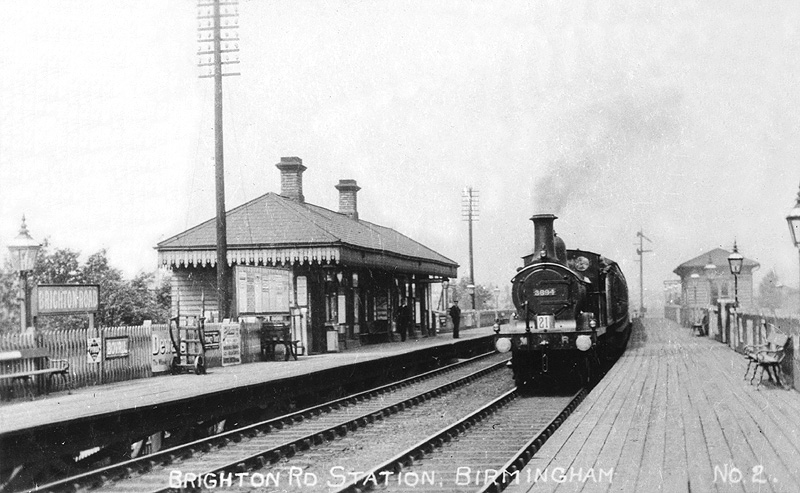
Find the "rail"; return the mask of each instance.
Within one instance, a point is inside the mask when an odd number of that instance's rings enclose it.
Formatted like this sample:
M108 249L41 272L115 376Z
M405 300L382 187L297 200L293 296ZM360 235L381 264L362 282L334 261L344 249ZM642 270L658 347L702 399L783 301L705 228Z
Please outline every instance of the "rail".
M430 455L448 443L453 442L461 435L465 434L487 418L496 414L520 396L516 388L505 393L461 419L437 432L366 472L342 487L336 493L359 493L377 486L376 478L384 477L383 481L389 481L383 476L400 474L402 470ZM524 466L541 446L574 410L586 394L585 389L580 389L569 401L568 405L562 409L552 421L526 443L505 465L494 480L479 491L500 492L508 484L507 479Z
M454 371L484 359L496 353L490 352L387 385L348 396L265 421L130 460L49 483L38 487L33 491L69 491L102 487L108 483L125 479L138 473L147 473L155 464L167 464L179 459L186 460L197 452L206 452L216 447L223 447L232 442L239 442L245 437L253 437L302 422L311 417L376 397L380 395ZM450 382L404 400L359 416L280 444L236 460L198 475L199 479L223 471L235 471L248 466L264 465L283 456L292 454L324 439L370 423L385 416L465 384L483 374L505 366L506 359L458 379L459 383ZM155 491L170 491L169 486Z

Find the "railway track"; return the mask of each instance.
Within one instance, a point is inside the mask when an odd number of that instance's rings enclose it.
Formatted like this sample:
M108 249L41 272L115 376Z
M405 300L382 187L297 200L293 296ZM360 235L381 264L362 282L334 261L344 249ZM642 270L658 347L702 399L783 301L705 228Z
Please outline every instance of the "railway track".
M512 389L466 416L359 476L335 491L339 493L359 493L373 489L384 489L389 491L440 492L501 492L510 482L532 482L537 474L524 468L534 454L573 411L586 394L585 388L570 396L521 396L516 389Z
M223 473L240 473L264 467L365 426L463 386L487 374L504 368L507 361L502 355L489 353L392 384L384 386L228 432L40 486L36 491L81 491L101 488L105 491L173 491L170 475L175 469L181 469L183 481L192 478L185 473L195 474L200 480Z
M452 392L376 422L358 431L283 458L262 468L241 470L237 475L226 473L207 476L199 483L200 489L211 491L222 488L227 492L251 491L287 493L309 491L362 491L374 488L390 491L501 491L504 481L532 481L538 476L523 469L534 453L565 419L584 395L583 391L570 396L548 396L524 397L517 394L507 375L490 374ZM436 416L436 411L443 412L452 410L449 416ZM484 398L487 405L474 404Z

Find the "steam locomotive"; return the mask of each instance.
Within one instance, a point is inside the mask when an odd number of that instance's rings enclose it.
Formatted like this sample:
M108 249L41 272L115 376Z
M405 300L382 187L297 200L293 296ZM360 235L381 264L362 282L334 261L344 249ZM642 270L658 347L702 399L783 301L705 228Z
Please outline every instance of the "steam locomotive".
M567 250L563 240L554 233L553 224L557 217L551 214L539 214L532 217L534 225L535 251L523 258L524 263L512 280L512 297L516 310L516 319L508 327L496 325L495 346L499 352L512 352L511 363L518 388L532 388L549 383L557 385L578 381L590 385L597 381L608 364L623 353L631 330L627 284L618 264L598 254L580 250Z

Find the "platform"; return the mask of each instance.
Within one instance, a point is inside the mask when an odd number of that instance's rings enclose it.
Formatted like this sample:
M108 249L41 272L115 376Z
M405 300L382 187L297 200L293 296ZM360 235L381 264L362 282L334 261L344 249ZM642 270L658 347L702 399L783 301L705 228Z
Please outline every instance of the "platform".
M604 379L534 456L516 484L512 484L505 492L585 492L618 491L629 492L800 491L800 393L769 383L758 388L743 379L747 363L744 357L717 341L691 335L691 330L666 320L646 319L641 330L633 335L627 351Z
M168 402L185 400L198 396L271 381L288 379L326 370L385 358L390 355L406 354L424 349L487 336L493 334L491 327L462 330L459 339L454 340L450 333L398 342L365 345L355 349L334 353L299 357L299 361L269 361L209 369L206 375L166 375L80 388L71 393L61 392L39 397L35 400L6 403L0 406L0 435L62 421L67 421L130 409L160 405Z
M378 386L426 371L457 358L465 358L493 349L492 327L465 330L459 339L453 339L451 333L399 342L371 345L343 352L301 357L296 361L272 361L209 369L206 375L168 375L81 388L70 394L59 392L30 401L0 405L0 465L19 467L28 475L47 477L47 471L72 467L73 458L102 445L100 453L114 460L123 460L129 456L132 444L157 434L169 435L169 440L161 445L168 447L203 434L222 419L235 423L247 423L281 415L351 393Z

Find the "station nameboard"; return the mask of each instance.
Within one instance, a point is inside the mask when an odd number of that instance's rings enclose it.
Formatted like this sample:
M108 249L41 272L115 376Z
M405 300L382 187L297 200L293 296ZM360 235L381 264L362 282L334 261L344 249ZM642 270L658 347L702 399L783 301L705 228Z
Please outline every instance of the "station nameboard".
M36 295L34 299L36 303L36 311L40 314L62 314L95 312L98 310L99 296L99 285L38 285L36 288Z

